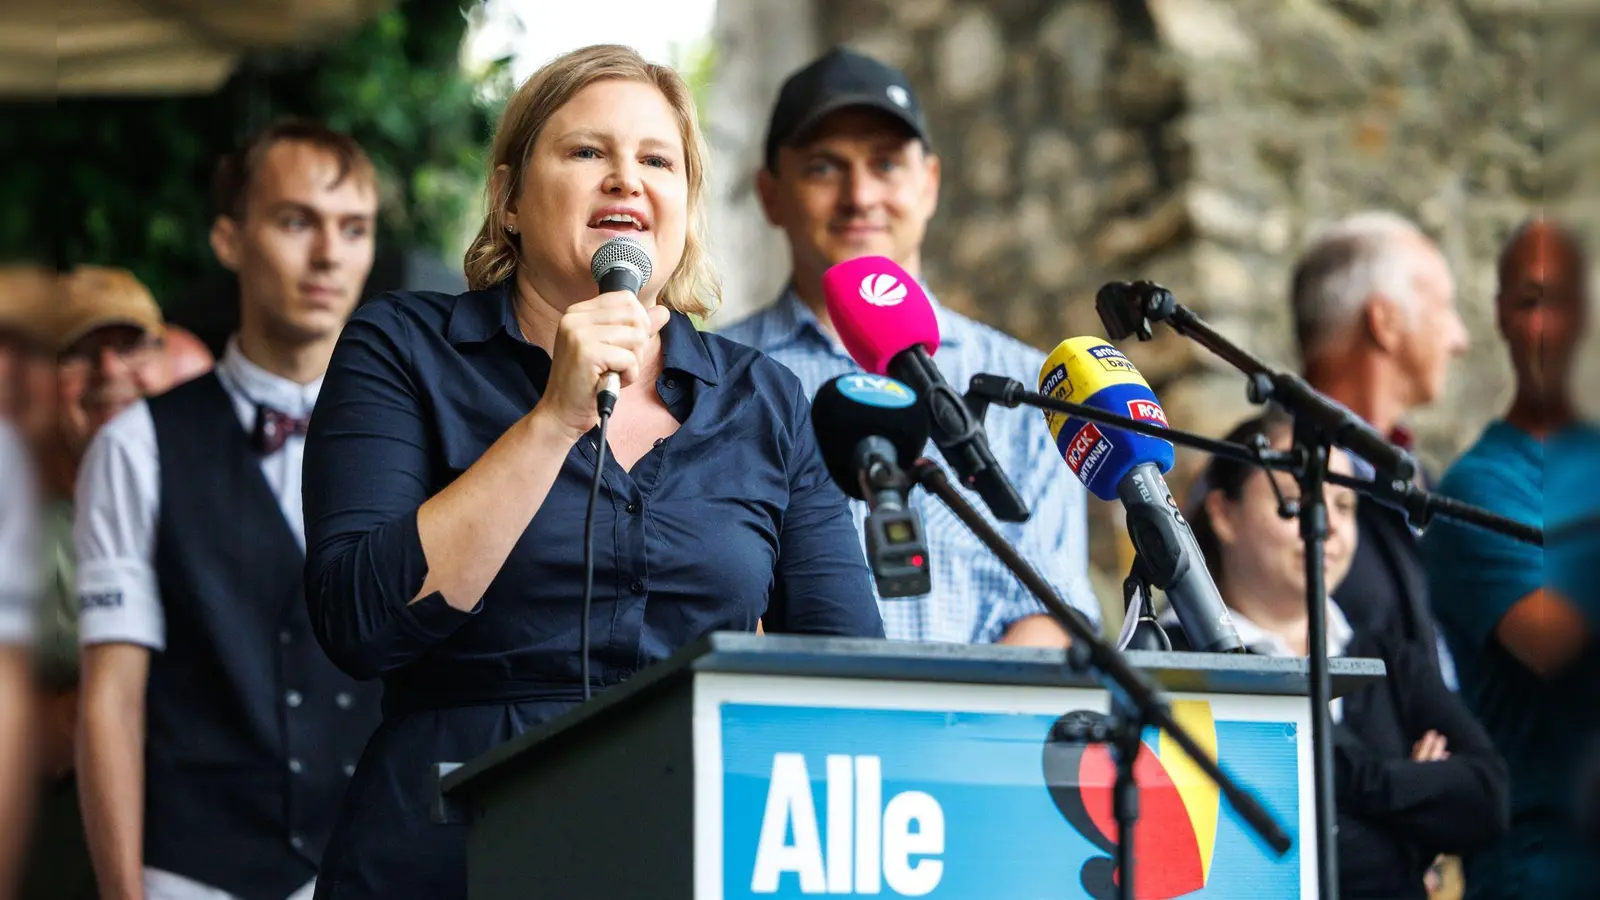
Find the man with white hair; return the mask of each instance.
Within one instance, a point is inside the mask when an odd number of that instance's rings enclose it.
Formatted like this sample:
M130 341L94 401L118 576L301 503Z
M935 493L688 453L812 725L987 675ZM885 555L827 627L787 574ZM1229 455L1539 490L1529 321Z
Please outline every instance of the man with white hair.
M1411 435L1400 422L1409 410L1431 403L1442 394L1450 360L1466 351L1469 336L1454 304L1454 282L1446 260L1432 241L1407 219L1389 212L1363 212L1340 220L1317 236L1296 264L1291 283L1292 310L1305 376L1312 386L1350 409L1400 446L1411 447ZM1357 510L1358 545L1350 573L1333 596L1357 632L1396 632L1421 644L1439 664L1448 684L1455 685L1453 665L1439 640L1427 593L1427 578L1416 549L1415 537L1402 512L1364 497ZM1371 476L1371 469L1358 460L1358 474Z

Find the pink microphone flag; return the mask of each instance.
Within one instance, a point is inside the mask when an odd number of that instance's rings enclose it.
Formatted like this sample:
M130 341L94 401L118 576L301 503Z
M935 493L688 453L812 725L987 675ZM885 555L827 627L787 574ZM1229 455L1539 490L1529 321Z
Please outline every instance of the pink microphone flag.
M867 372L885 375L892 358L919 343L931 357L939 347L939 330L932 304L918 282L893 261L880 256L867 256L835 264L823 274L823 289L831 321L848 353Z

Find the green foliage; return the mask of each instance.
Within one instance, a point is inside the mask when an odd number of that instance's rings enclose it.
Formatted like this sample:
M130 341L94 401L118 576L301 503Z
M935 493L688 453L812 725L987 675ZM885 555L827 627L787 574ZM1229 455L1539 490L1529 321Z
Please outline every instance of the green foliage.
M678 47L672 55L672 65L681 75L688 85L696 103L698 114L703 128L708 127L709 96L716 69L717 58L716 47L713 37L709 35L684 47Z
M224 87L213 95L128 99L74 99L7 109L7 127L0 130L0 194L10 201L0 208L0 254L70 265L90 262L131 268L163 299L216 268L206 240L211 218L209 182L216 159L244 137L283 114L315 117L356 136L379 169L384 198L380 238L386 245L430 248L449 256L459 253L463 223L474 214L482 180L481 159L497 113L480 99L477 80L463 72L458 59L468 20L456 3L433 0L398 0L394 7L341 44L316 51L257 56L246 61Z

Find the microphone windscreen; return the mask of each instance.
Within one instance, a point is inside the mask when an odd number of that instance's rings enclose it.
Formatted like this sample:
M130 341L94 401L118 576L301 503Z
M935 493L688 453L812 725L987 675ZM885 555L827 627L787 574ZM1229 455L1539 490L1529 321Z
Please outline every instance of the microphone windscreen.
M1113 346L1098 337L1076 337L1061 342L1041 366L1039 392L1060 400L1083 405L1166 428L1169 423L1154 394L1133 364ZM1156 463L1163 474L1175 463L1172 443L1145 435L1102 426L1079 417L1047 412L1044 416L1062 456L1078 478L1097 497L1109 501L1118 499L1117 487L1130 470L1143 463Z
M607 272L620 266L625 266L636 271L640 286L649 281L653 271L653 264L647 251L641 243L635 239L624 235L618 235L608 240L597 249L591 259L591 270L592 280L599 283Z
M853 459L856 448L863 438L875 436L889 440L896 448L898 466L907 470L920 458L929 440L931 426L921 398L908 386L887 376L863 373L850 373L833 378L821 385L812 403L813 427L824 463L835 482L852 498L863 499Z
M878 255L854 259L834 265L823 274L823 290L832 324L847 352L866 371L881 375L887 372L891 360L901 352L920 344L930 356L936 352L939 344L939 330L932 304L918 282L893 261Z

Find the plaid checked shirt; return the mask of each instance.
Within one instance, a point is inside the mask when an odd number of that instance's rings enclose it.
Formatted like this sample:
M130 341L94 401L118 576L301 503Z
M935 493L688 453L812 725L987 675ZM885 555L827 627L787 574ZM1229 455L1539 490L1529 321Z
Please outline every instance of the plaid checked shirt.
M960 489L1007 540L1011 541L1068 603L1098 625L1101 611L1087 576L1088 557L1086 492L1061 460L1039 412L994 407L984 422L994 456L1032 511L1029 521L1020 524L996 522L975 493ZM887 636L897 641L988 643L998 641L1013 622L1043 612L1042 607L988 549L937 499L915 490L910 501L921 516L926 533L933 591L920 597L878 600ZM726 337L757 348L792 369L812 395L827 379L860 369L791 289L774 305L718 332ZM1033 388L1045 355L1013 338L936 305L941 341L935 360L948 383L963 392L972 375L980 372L1007 375ZM856 500L853 505L858 532L864 533L867 504ZM943 458L931 441L924 454L944 466Z

